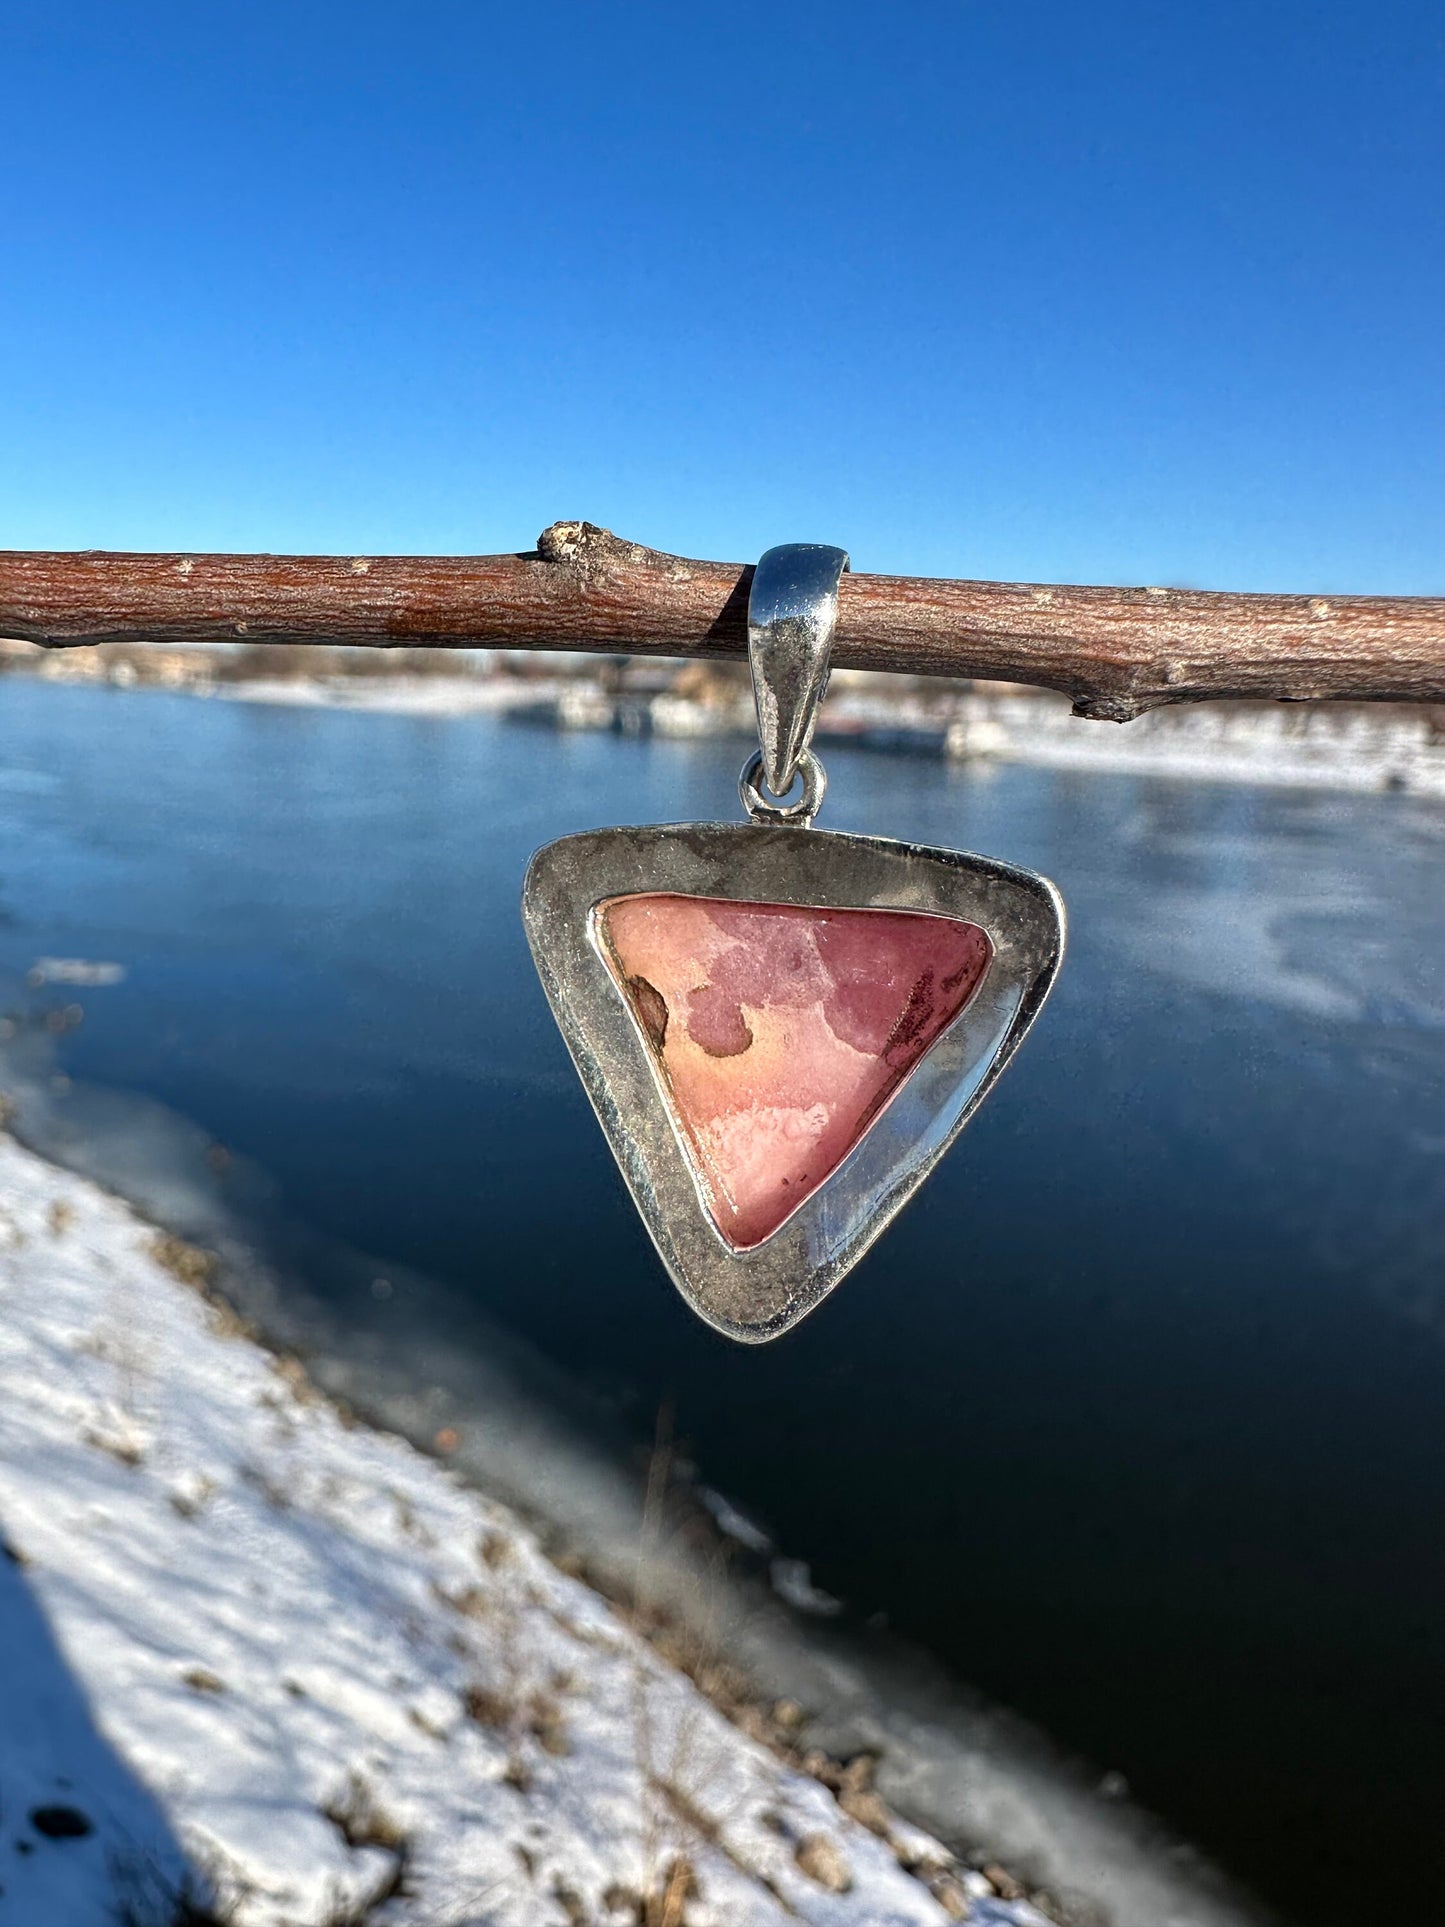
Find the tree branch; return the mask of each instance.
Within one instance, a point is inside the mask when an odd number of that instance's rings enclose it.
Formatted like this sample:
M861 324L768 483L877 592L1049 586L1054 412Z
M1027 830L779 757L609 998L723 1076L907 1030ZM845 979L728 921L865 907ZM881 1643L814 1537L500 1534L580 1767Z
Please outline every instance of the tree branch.
M341 557L25 552L0 553L0 633L58 648L109 641L341 643L391 647L486 646L727 657L743 654L750 567L678 558L631 544L587 523L563 522L546 529L532 553L483 557ZM1330 597L988 583L859 574L843 578L834 660L839 666L1028 683L1063 691L1082 714L1121 722L1162 704L1211 699L1445 701L1445 598Z

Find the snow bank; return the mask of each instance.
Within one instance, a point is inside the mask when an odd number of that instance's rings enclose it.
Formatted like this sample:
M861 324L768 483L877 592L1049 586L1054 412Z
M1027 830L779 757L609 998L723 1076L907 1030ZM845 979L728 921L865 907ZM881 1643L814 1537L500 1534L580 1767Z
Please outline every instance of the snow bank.
M1043 1915L971 1872L853 1783L839 1797L726 1719L598 1594L551 1565L519 1519L398 1439L357 1426L203 1295L204 1264L108 1194L0 1137L0 1913L0 1927L160 1927L209 1918L187 1900L216 1896L235 1927L459 1927L484 1921L498 1927L716 1927L804 1921L820 1927L928 1927L965 1917L983 1927L1041 1927Z

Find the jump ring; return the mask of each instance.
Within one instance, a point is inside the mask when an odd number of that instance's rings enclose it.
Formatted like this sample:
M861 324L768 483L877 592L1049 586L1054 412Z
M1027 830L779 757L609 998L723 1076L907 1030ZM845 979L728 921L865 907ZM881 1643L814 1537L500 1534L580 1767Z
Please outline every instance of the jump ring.
M739 797L750 817L757 822L808 827L820 808L826 791L827 780L821 761L808 749L799 757L797 768L802 781L802 794L791 804L773 797L763 786L763 757L761 751L755 751L744 767L739 780Z

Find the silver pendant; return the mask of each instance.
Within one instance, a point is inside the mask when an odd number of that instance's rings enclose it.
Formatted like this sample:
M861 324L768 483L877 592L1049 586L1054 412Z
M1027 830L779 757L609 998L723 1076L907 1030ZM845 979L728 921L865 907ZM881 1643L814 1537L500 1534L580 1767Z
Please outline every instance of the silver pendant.
M807 544L768 550L756 568L749 604L749 648L761 741L738 785L750 821L615 828L564 837L533 856L523 890L523 921L549 1002L640 1213L675 1283L698 1315L734 1339L760 1343L792 1327L837 1285L927 1177L1003 1070L1046 998L1062 957L1065 914L1057 889L1041 875L981 856L811 828L826 786L810 742L827 678L844 552Z

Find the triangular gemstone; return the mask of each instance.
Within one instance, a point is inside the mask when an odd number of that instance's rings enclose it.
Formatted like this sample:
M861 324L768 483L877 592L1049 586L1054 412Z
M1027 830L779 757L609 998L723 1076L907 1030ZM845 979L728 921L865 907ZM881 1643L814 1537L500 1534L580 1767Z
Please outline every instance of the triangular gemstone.
M826 909L651 892L612 898L596 907L602 949L647 1039L714 1222L729 1246L742 1252L764 1242L838 1168L933 1043L958 1016L984 976L993 952L982 928L955 916L878 909Z

